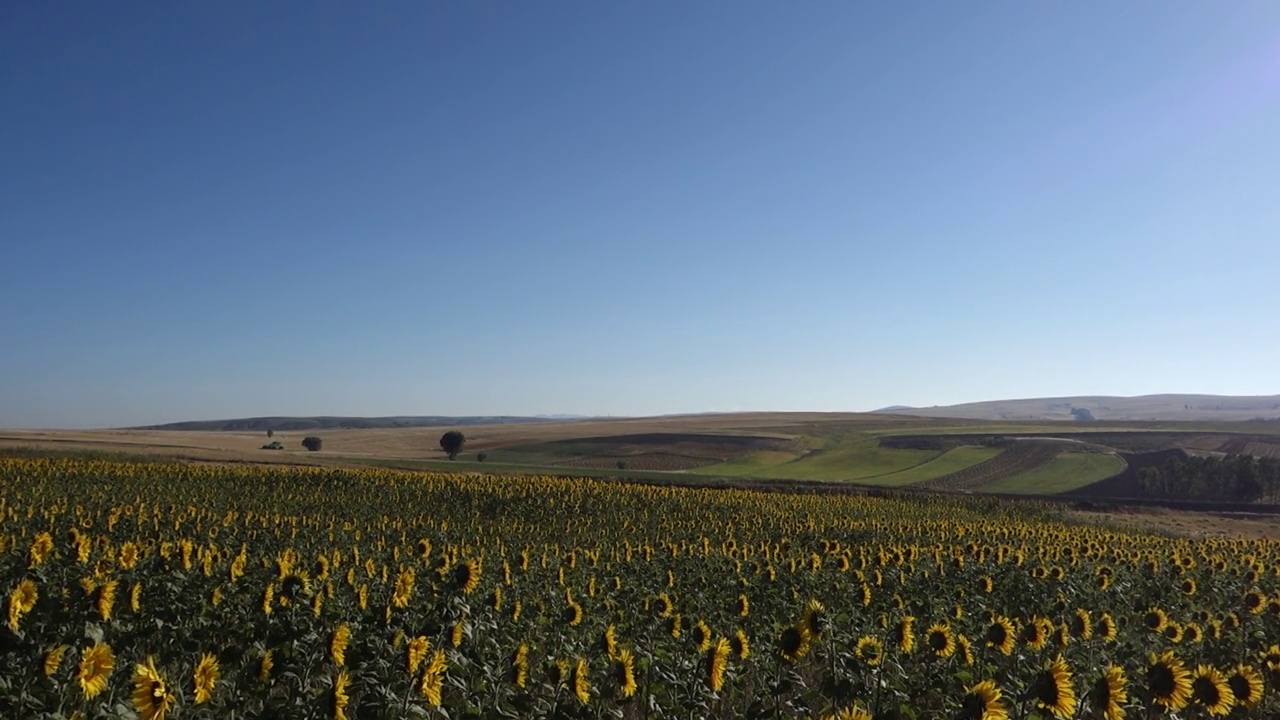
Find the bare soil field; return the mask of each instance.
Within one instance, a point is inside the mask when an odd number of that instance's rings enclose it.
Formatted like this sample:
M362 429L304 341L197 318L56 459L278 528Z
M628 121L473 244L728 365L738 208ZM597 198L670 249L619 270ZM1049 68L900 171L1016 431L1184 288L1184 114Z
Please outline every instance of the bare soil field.
M1071 519L1087 522L1097 522L1149 531L1166 532L1174 535L1190 537L1236 537L1280 539L1280 524L1275 517L1236 514L1232 515L1153 508L1119 508L1102 511L1073 511L1068 514Z

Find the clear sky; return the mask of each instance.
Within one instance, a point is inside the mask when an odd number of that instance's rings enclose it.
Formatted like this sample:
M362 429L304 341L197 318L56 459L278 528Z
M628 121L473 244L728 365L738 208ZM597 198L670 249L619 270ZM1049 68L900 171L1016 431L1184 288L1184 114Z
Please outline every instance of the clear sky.
M1270 0L1081 2L935 1L415 2L0 2L0 426L97 426L278 414L640 414L740 410L854 410L1047 395L1177 392L1280 393L1280 3Z

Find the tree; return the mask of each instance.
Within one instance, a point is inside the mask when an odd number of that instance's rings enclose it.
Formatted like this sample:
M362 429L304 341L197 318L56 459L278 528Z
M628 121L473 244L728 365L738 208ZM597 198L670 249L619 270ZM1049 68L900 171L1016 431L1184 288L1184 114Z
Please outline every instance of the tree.
M307 436L302 441L302 445L309 451L319 451L322 447L322 439L315 436Z
M626 470L628 466L627 460L618 460L616 463L616 467L620 470Z
M478 453L476 458L478 462L484 462L488 457L485 452Z
M445 433L440 440L440 446L448 455L450 460L454 460L465 444L466 439L462 432L456 430L452 430Z
M268 429L267 432L267 436L268 438L272 438L274 434L274 432L272 429Z

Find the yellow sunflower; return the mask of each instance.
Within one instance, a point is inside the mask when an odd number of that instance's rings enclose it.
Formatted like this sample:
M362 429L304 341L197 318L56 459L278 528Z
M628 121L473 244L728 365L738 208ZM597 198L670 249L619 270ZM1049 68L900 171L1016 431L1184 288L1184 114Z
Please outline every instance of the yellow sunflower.
M779 641L779 650L782 656L786 661L794 663L808 653L810 646L811 638L806 627L800 625L787 628L783 632Z
M710 628L703 620L699 620L694 626L690 634L692 640L699 652L705 652L711 647L712 639L712 633Z
M950 658L956 650L956 643L954 635L950 627L944 623L935 623L928 628L925 635L925 643L937 658Z
M196 704L202 704L211 699L213 691L220 677L220 668L216 657L210 653L204 653L195 667L193 678Z
M427 701L430 705L438 707L442 701L443 680L447 667L447 661L443 650L437 649L425 669L419 685L419 692Z
M996 615L987 629L985 638L987 647L995 648L1004 655L1009 655L1014 651L1016 634L1011 620L1003 616Z
M115 657L109 645L99 641L83 653L78 667L77 679L85 699L92 699L107 688L109 677L114 668Z
M583 705L589 704L590 697L589 667L585 658L578 658L573 668L570 683L575 698Z
M731 648L728 639L721 637L715 643L707 655L707 669L708 685L713 692L719 692L723 686L725 673Z
M511 662L511 681L517 687L522 688L526 686L528 673L528 655L529 649L527 643L521 643L513 655ZM425 647L422 654L425 655Z
M892 644L903 654L909 654L913 652L915 647L914 626L915 620L914 616L906 615L890 630L890 639Z
M1157 607L1152 607L1147 610L1143 617L1143 623L1150 631L1163 633L1168 622L1168 616L1163 610Z
M62 663L69 646L65 645L59 645L51 650L45 657L42 667L45 676L51 676L56 674Z
M1090 697L1093 706L1101 712L1105 720L1124 720L1126 712L1124 706L1128 701L1128 681L1123 669L1113 664L1108 666L1091 688Z
M345 623L340 623L332 634L330 642L330 654L333 661L339 668L345 664L345 656L346 650L350 641L351 633L350 627Z
M334 681L332 692L332 707L334 720L347 720L346 708L349 703L350 699L347 693L350 682L349 677L345 669L339 671Z
M960 712L958 716L959 720L1008 720L1008 712L1002 698L1002 692L993 680L985 680L969 687L962 700Z
M612 673L620 695L625 698L633 697L638 688L634 673L634 654L628 649L622 649L612 664Z
M416 636L408 642L406 650L406 663L409 674L414 675L425 659L430 646L429 640L423 636Z
M860 706L856 705L845 708L833 715L824 716L823 720L873 720L872 714Z
M167 688L164 678L156 667L152 657L148 657L145 663L137 664L133 676L134 690L132 694L133 705L143 720L163 720L176 702L176 694Z
M1247 708L1256 707L1262 697L1264 690L1264 683L1261 674L1253 667L1241 664L1236 667L1233 672L1227 679L1228 684L1237 703Z
M1108 613L1103 613L1098 619L1095 629L1095 636L1107 643L1114 642L1117 636L1118 630L1114 618Z
M746 660L750 655L750 646L748 637L743 630L738 629L730 640L732 652L739 660Z
M1077 699L1072 680L1072 673L1064 658L1058 656L1045 670L1038 674L1032 685L1031 691L1036 707L1064 720L1075 714L1077 707Z
M1192 697L1196 703L1202 706L1210 715L1219 716L1228 714L1235 704L1235 696L1226 676L1213 666L1205 664L1200 664L1192 676Z
M1172 651L1168 651L1158 656L1153 653L1146 674L1147 688L1154 702L1162 707L1175 711L1179 711L1186 707L1191 697L1192 687L1191 674Z

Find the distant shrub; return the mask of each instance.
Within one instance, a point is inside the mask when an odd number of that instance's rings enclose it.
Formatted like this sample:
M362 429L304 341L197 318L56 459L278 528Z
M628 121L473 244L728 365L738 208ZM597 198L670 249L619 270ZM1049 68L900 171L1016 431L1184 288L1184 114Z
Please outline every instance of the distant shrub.
M272 442L261 446L261 449L272 450L283 450L284 446L281 442L277 441Z
M616 467L620 470L625 470L628 466L627 460L618 460L616 463Z
M266 434L267 434L268 439L274 436L274 431L270 429L268 429Z
M303 439L301 444L309 451L319 451L322 447L322 439L315 436L308 436Z
M488 457L487 453L482 452L477 454L476 458L478 462L484 462Z

